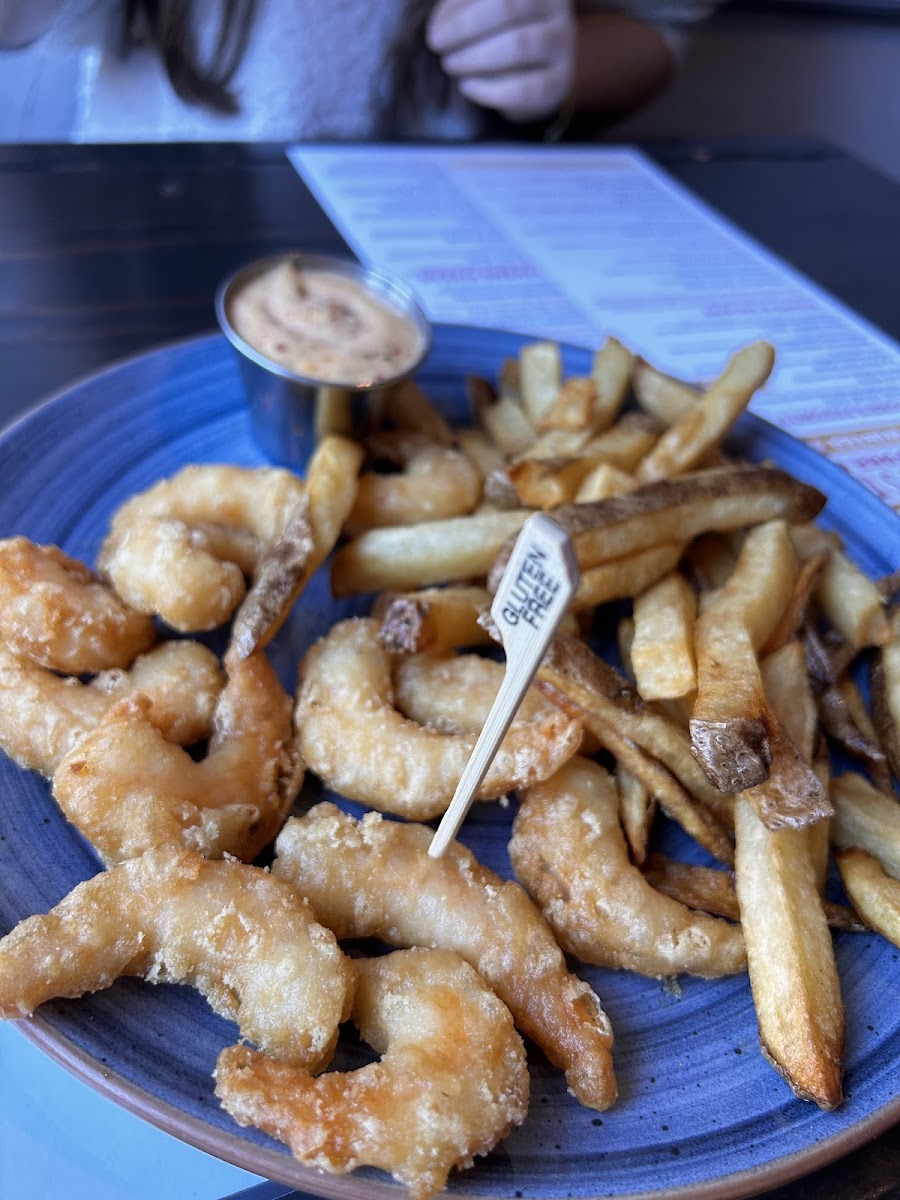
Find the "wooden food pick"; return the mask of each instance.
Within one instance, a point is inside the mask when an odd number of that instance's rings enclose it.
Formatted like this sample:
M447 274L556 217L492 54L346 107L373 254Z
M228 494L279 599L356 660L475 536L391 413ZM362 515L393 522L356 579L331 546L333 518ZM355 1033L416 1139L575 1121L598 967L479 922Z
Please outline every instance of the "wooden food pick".
M506 655L506 668L503 681L453 797L427 850L430 857L440 857L455 837L511 723L581 579L570 540L561 527L544 513L536 513L524 523L492 603L491 615L499 631Z

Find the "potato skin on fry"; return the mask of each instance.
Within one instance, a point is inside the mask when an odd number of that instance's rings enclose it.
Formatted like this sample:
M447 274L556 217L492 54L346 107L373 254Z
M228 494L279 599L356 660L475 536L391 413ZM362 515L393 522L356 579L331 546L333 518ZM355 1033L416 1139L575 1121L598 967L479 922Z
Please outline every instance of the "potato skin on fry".
M744 970L746 960L740 927L691 909L655 890L630 860L618 817L618 799L613 778L598 764L576 756L549 780L523 792L508 851L516 875L544 913L564 950L585 962L602 966L629 969L654 978L686 973L712 978Z

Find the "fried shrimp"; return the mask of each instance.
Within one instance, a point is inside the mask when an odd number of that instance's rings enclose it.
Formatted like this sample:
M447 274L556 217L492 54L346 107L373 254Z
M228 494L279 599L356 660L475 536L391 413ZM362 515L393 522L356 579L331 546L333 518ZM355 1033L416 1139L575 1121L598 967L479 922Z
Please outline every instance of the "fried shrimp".
M504 665L476 654L445 655L426 652L397 658L393 673L396 707L407 717L424 726L449 734L465 733L477 735L481 732L504 676ZM526 693L516 718L518 722L552 719L557 708L534 688Z
M192 465L128 500L116 513L100 553L100 569L129 604L142 613L158 614L172 627L182 632L210 630L226 623L246 592L245 576L252 574L261 556L276 543L305 495L303 480L281 468L246 468L222 465Z
M229 662L229 679L216 704L208 755L199 761L166 740L153 723L152 711L141 697L123 701L61 761L53 779L53 794L66 816L94 846L106 864L118 863L161 845L185 845L213 858L226 853L249 862L274 838L296 796L303 778L292 735L291 702L262 650L245 660Z
M382 1168L408 1187L412 1200L426 1200L444 1188L451 1169L469 1166L524 1120L528 1107L529 1081L524 1047L506 1007L467 963L450 951L415 949L355 962L359 978L352 1014L362 1037L383 1057L350 1073L325 1073L317 1077L239 1044L222 1050L216 1066L216 1095L240 1125L254 1125L286 1142L297 1159L320 1170L342 1173L363 1165Z
M9 649L49 669L72 675L92 673L109 668L128 667L136 656L151 648L157 636L151 618L130 608L84 564L53 545L38 545L23 537L0 540L0 639Z
M417 820L426 820L444 813L475 744L474 733L449 734L424 727L404 717L394 705L390 656L379 643L377 621L361 618L340 622L309 650L300 668L296 723L302 757L327 785L343 795L381 810ZM552 706L533 719L511 727L477 795L481 799L494 798L548 776L577 750L581 736L581 723Z
M163 642L136 660L128 671L111 670L97 674L88 685L73 677L65 678L0 647L0 747L19 765L51 777L63 758L90 734L119 700L139 694L145 697L148 718L165 740L188 746L209 736L216 702L226 679L216 656L202 644L189 641Z
M454 950L473 966L509 1008L519 1029L542 1048L549 1060L565 1071L570 1090L587 1106L603 1110L615 1102L616 1086L611 1055L613 1037L608 1020L589 984L570 973L551 930L524 890L480 865L466 848L454 841L440 859L426 853L434 832L427 826L386 820L374 812L357 821L330 803L320 803L302 818L290 818L278 838L273 873L294 882L309 900L320 919L341 938L377 937L395 946L429 946Z
M591 964L628 969L656 978L683 972L713 978L746 969L746 955L740 927L691 909L655 890L631 862L618 817L618 796L614 780L603 767L584 758L574 758L551 779L524 792L508 849L516 875L544 913L564 950Z
M237 1022L242 1036L278 1058L314 1071L327 1065L336 1044L339 1023L346 1018L352 997L353 970L330 932L317 923L306 901L295 888L264 870L231 861L210 862L194 851L155 850L79 884L48 913L27 918L0 941L0 1018L28 1017L41 1004L54 997L72 998L109 987L119 976L140 976L151 982L188 983L200 990L218 1014Z
M404 525L462 515L472 512L481 498L482 476L461 452L446 446L427 445L413 452L404 463L404 471L397 473L364 472L360 477L356 499L345 525L345 533L354 537L367 529L395 525Z

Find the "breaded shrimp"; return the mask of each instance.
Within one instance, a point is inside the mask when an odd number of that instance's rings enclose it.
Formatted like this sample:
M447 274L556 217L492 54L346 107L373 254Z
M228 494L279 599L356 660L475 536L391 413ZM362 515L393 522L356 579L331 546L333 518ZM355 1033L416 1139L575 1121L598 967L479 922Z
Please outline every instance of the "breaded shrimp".
M505 669L503 664L476 654L447 654L425 652L397 657L392 674L396 706L403 715L420 724L445 733L468 733L477 735L481 732L502 681ZM556 707L534 687L527 691L516 717L519 722L552 718Z
M218 1014L238 1023L240 1034L276 1057L314 1071L328 1064L336 1043L339 1023L347 1017L352 996L353 970L330 932L317 923L307 902L294 887L263 870L228 860L211 862L192 851L155 850L79 884L47 914L28 917L0 941L0 1018L22 1018L53 997L76 997L108 987L120 976L140 976L151 982L189 983L200 991Z
M428 444L408 456L400 473L365 472L360 476L356 500L344 526L345 535L355 536L371 528L410 524L461 515L472 512L480 500L483 480L480 473L460 451L449 447Z
M303 481L284 468L246 468L222 465L192 465L128 500L116 513L100 552L100 569L118 591L138 612L158 614L171 626L181 631L211 630L225 623L246 593L245 575L251 575L263 553L275 545L305 493Z
M230 661L228 681L220 696L213 717L213 732L206 758L196 762L180 748L166 741L152 721L152 712L140 697L122 702L61 761L53 780L53 795L66 815L95 847L106 864L118 863L161 845L189 846L212 858L228 853L249 862L275 837L303 782L291 724L291 703L263 650L242 661Z
M286 1142L297 1159L321 1170L342 1174L364 1164L384 1169L408 1187L412 1200L425 1200L442 1190L453 1167L467 1167L525 1119L530 1086L524 1049L507 1008L467 963L450 951L416 949L355 962L359 980L352 1015L363 1039L382 1055L381 1060L348 1073L326 1073L316 1077L239 1044L222 1050L216 1068L216 1092L224 1107L241 1125L255 1125Z
M448 806L477 739L473 733L446 734L407 720L394 706L390 656L379 643L377 621L360 618L340 622L308 651L301 665L295 719L302 757L327 785L340 794L386 812L423 821L442 814ZM550 775L578 749L582 733L580 721L553 707L541 710L536 719L512 725L477 795L481 799L492 799Z
M153 620L129 607L84 564L53 545L38 545L23 536L0 540L0 641L11 651L55 671L76 675L129 666L136 656L148 650L157 638Z
M687 973L711 978L746 970L746 954L740 926L689 908L656 890L630 861L625 838L619 823L619 799L614 779L601 765L580 757L570 760L554 777L522 793L509 850L515 874L549 921L563 949L583 961L607 967L626 968L654 978Z
M207 647L192 641L163 642L136 660L128 671L115 669L98 674L88 685L75 678L64 678L0 646L0 748L21 766L51 776L62 761L100 722L119 699L141 693L149 704L148 718L166 740L187 746L208 736L217 699L226 679L217 658Z
M319 918L341 938L376 937L398 946L432 946L455 950L477 970L509 1008L519 1028L542 1048L551 1062L565 1070L570 1089L585 1105L602 1110L610 1106L617 1095L611 1054L612 1030L598 999L588 984L568 971L562 954L546 921L518 883L506 882L478 863L467 849L454 841L440 859L426 853L434 832L427 826L389 821L372 812L357 821L330 803L320 803L302 818L290 818L277 840L273 874L293 881L310 901Z

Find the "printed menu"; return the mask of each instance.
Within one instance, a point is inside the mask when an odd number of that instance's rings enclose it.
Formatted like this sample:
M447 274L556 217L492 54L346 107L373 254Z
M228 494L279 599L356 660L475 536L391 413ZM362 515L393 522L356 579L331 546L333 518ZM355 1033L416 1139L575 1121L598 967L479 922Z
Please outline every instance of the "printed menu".
M641 154L631 148L411 147L330 147L300 145L288 150L289 158L358 258L405 277L433 320L507 329L594 347L609 333L662 369L687 380L706 381L718 374L732 350L759 337L771 341L779 354L773 378L752 403L752 410L837 461L895 508L900 509L900 346L743 233Z

